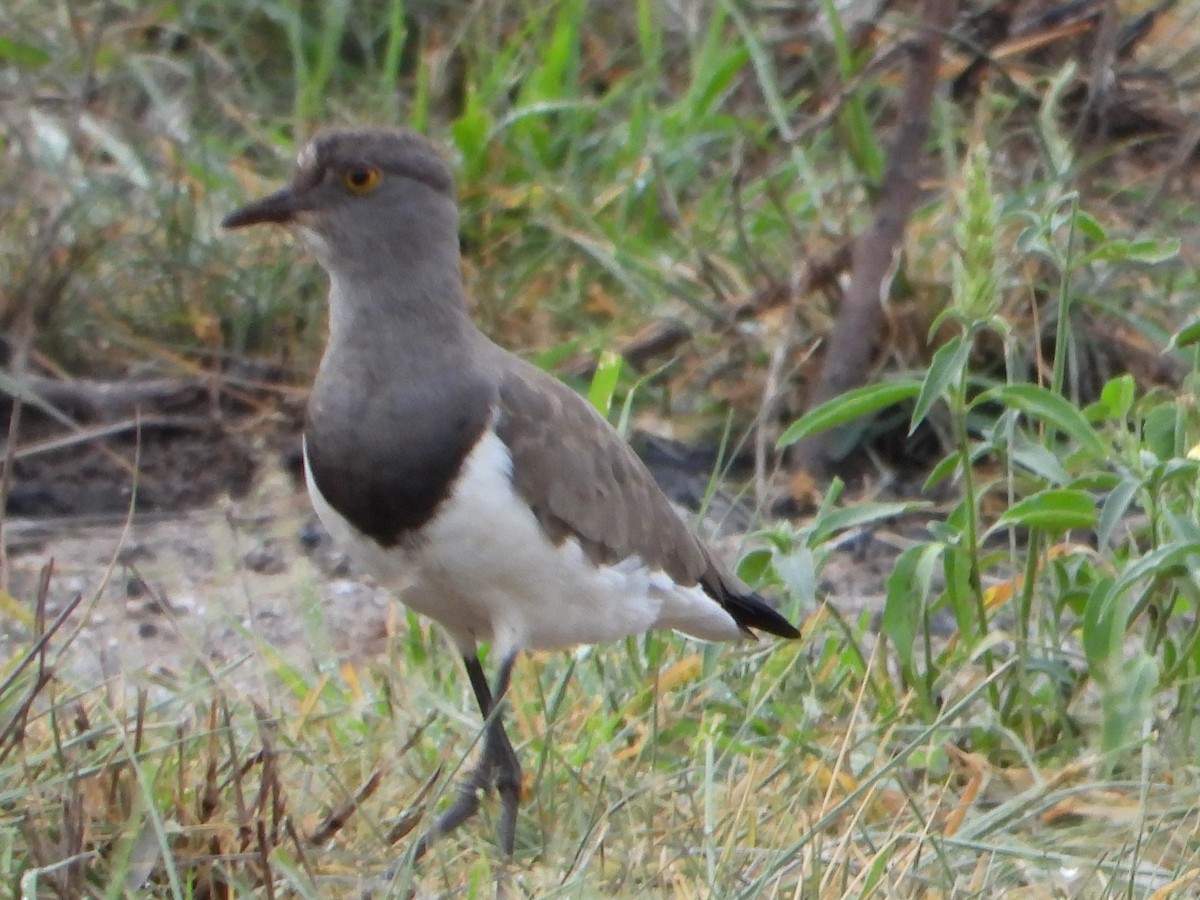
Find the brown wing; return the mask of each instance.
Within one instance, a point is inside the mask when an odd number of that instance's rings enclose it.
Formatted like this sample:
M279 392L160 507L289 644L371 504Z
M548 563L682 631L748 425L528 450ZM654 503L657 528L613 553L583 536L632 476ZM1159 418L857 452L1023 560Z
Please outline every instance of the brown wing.
M676 512L640 459L591 405L558 380L507 353L498 392L496 431L512 455L514 486L531 508L543 529L556 544L573 536L592 560L610 564L634 556L686 586L698 584L728 611L748 635L754 628L792 639L800 635L796 628L715 559L686 522Z
M568 537L576 537L590 558L599 563L611 563L636 556L685 585L697 585L710 565L707 552L655 483L645 466L616 432L585 400L554 378L527 364L505 365L505 375L499 387L499 415L495 429L512 454L514 483L521 497L530 504L540 524L556 544Z

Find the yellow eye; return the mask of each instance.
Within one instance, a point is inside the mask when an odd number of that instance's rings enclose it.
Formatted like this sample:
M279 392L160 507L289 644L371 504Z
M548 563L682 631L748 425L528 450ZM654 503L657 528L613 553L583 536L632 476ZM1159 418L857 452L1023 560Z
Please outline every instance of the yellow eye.
M376 167L357 166L341 171L340 176L342 184L353 193L360 195L368 194L378 186L382 177L381 171Z

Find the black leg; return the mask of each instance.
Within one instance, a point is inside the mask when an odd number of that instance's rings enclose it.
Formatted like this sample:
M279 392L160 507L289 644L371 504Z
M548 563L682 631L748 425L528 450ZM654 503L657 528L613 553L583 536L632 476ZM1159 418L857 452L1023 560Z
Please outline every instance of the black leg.
M516 821L520 799L522 776L520 762L504 729L499 709L490 714L485 737L484 756L490 758L495 776L494 780L501 802L501 817L499 827L499 835L502 850L508 858L514 854ZM514 654L502 660L497 680L494 705L498 706L503 701L508 689L515 658Z
M506 856L511 856L514 850L516 817L520 798L521 770L518 758L504 729L498 707L507 691L516 654L502 660L494 696L477 657L463 657L467 673L485 722L480 760L460 788L455 801L438 819L432 828L419 840L415 853L417 859L423 856L433 840L454 830L478 811L481 791L495 785L502 801L499 831L501 847Z
M465 667L482 716L486 722L494 707L494 701L492 693L481 664L477 657L463 657Z

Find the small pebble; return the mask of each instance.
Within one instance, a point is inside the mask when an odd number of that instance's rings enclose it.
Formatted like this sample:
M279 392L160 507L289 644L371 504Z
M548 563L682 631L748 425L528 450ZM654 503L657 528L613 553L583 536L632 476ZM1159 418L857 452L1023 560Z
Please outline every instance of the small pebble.
M181 555L188 561L189 565L206 570L212 569L215 565L215 559L212 553L205 549L190 545L188 545L180 548Z
M335 598L341 599L355 597L368 590L370 590L360 582L348 579L341 579L332 582L328 585L329 593Z
M351 571L350 557L345 553L339 551L330 553L321 563L322 570L330 577L343 578L349 575Z
M310 519L301 526L298 536L298 540L302 549L306 552L310 553L316 550L327 537L327 533L316 519Z
M270 539L248 552L243 559L243 565L252 572L268 575L279 574L287 570L287 561L282 547L276 540Z
M142 609L146 613L153 615L161 615L174 611L174 607L165 597L151 596L143 605Z
M195 611L202 611L202 608L198 606L197 600L193 595L187 594L183 594L173 599L171 606L172 610L178 613L187 613Z
M122 565L128 565L144 561L153 561L157 556L154 550L144 543L127 543L118 550L117 557L117 562Z

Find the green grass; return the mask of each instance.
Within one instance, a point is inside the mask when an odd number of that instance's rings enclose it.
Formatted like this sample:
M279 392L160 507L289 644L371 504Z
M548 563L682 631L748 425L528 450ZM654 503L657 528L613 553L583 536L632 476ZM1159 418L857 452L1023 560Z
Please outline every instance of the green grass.
M620 648L529 658L518 668L508 720L528 775L512 881L522 892L540 896L871 895L872 884L903 896L922 896L928 886L977 883L983 895L1025 881L1048 885L1074 868L1074 896L1112 896L1127 882L1160 885L1196 863L1186 837L1196 813L1196 791L1184 768L1169 785L1152 777L1098 777L1095 757L1005 765L954 748L987 724L1018 757L1023 743L989 713L988 688L1013 672L1011 660L986 679L960 685L926 723L913 711L912 696L885 705L875 691L886 679L881 642L864 660L864 631L817 617L798 644L709 651L675 638L652 637ZM436 805L477 736L469 688L442 639L412 621L379 662L317 675L276 658L273 673L285 689L263 707L223 686L232 672L175 684L155 703L144 690L124 700L74 687L62 676L42 691L22 735L4 734L0 800L7 811L7 859L27 896L79 896L201 896L201 885L227 886L240 896L352 896L396 863L395 889L490 895L495 852L491 802L482 817L437 845L418 869L404 864L417 815ZM3 692L6 714L33 692L29 669ZM63 642L52 634L50 660Z
M864 500L835 481L805 519L763 523L741 570L805 623L802 641L718 649L663 636L524 661L516 673L509 720L528 776L509 888L519 896L569 896L1191 896L1197 882L1197 681L1200 671L1197 355L1188 246L1197 226L1194 205L1168 196L1139 229L1128 224L1157 174L1118 144L1079 148L1063 110L1079 72L1063 64L991 87L972 105L938 102L926 176L932 188L910 226L890 308L893 326L879 382L772 431L781 446L824 428L853 425L861 442L890 415L934 432L943 451L918 498ZM896 81L871 68L827 3L790 46L767 10L723 1L686 20L647 0L626 7L557 0L408 13L404 3L64 4L14 0L0 12L6 164L0 171L0 323L33 322L34 350L70 373L126 371L131 357L202 369L235 355L271 362L303 384L321 349L324 279L282 236L229 237L215 231L221 214L284 179L297 146L319 125L356 122L413 124L446 145L459 174L466 278L483 327L510 347L547 360L602 352L649 317L684 316L696 344L653 379L602 364L591 397L628 424L631 404L699 415L704 433L720 435L730 419L724 397L761 397L771 358L790 329L769 318L728 330L727 308L866 224L885 159ZM479 733L468 684L444 640L410 617L379 660L308 668L264 645L260 655L280 693L256 705L227 670L148 682L129 694L76 682L67 663L70 630L39 622L0 680L0 881L19 897L352 897L396 866L389 893L492 895L494 804L415 867L406 858L421 823L447 796ZM876 622L821 604L823 575L850 533L903 530ZM1101 331L1165 353L1187 373L1180 384L1152 384L1090 362ZM836 310L806 296L795 311L804 342L815 342ZM1166 43L1161 57L1184 85L1195 63ZM742 404L731 416L737 444L759 409ZM1184 2L1172 19L1187 34L1200 10ZM302 618L319 647L320 612L311 600Z

